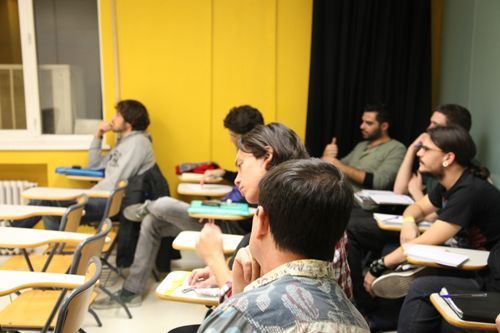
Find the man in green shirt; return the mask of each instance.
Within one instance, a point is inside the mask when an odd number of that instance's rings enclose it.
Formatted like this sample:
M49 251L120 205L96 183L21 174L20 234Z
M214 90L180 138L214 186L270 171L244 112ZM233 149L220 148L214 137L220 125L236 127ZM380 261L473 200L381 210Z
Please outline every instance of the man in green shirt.
M349 154L341 159L337 158L338 149L336 138L333 138L331 143L326 146L323 153L322 159L331 163L343 172L350 180L353 186L355 192L363 188L372 189L392 189L396 175L405 155L406 149L404 145L398 141L391 138L388 132L390 126L388 113L383 106L367 106L364 111L360 128L364 140L358 144Z

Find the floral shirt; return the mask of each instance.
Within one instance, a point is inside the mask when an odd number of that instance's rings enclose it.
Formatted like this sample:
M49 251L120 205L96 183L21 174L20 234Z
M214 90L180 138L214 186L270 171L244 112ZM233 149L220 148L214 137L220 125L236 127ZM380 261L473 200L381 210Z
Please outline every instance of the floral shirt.
M272 333L291 332L369 332L369 328L363 318L346 296L334 279L333 270L329 262L309 259L293 261L278 267L256 280L246 287L243 293L234 296L217 307L214 311L202 324L198 332L229 332L233 333L244 332L268 332Z

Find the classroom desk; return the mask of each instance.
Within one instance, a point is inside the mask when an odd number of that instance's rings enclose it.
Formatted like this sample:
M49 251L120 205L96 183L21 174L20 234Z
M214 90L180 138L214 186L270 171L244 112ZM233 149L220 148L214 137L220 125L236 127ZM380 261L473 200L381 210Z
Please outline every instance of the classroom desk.
M177 176L180 182L185 183L200 183L202 179L203 180L204 176L203 174L193 173L183 173ZM204 183L208 184L213 183L219 183L223 181L223 177L211 177L204 180Z
M196 251L196 243L199 237L200 232L194 231L182 231L175 239L173 242L173 248L179 250L183 250ZM225 254L232 254L236 250L237 246L243 237L242 235L223 234L223 250Z
M4 296L23 289L27 288L42 287L46 288L50 287L65 288L71 289L82 285L85 281L85 276L81 275L64 274L21 271L16 271L0 270L0 296Z
M65 175L67 179L82 181L93 182L98 182L104 179L103 177L84 176L70 175Z
M90 234L47 230L25 228L5 227L0 227L0 247L9 248L31 248L52 243L60 243L79 244L84 240L93 235Z
M213 219L231 221L240 221L245 220L251 217L255 214L256 210L256 208L250 207L249 210L249 214L247 215L233 216L226 215L206 214L192 214L188 212L188 215L193 218L204 219Z
M401 215L382 214L378 213L374 213L373 216L379 228L383 230L401 232L402 220L400 224L399 222L401 219ZM420 232L423 232L427 230L432 226L431 222L424 221L420 223L419 222L418 227Z
M438 293L433 293L430 297L431 302L445 320L450 324L456 327L475 330L488 330L496 332L496 328L495 324L491 323L465 321L460 318L439 295Z
M35 270L26 251L26 248L31 248L52 243L65 243L78 245L84 240L93 235L90 234L48 230L26 228L4 227L0 227L0 247L11 248L18 248L22 249L23 255L31 272ZM47 258L43 268L43 272L47 268L55 253L54 249Z
M67 210L67 208L61 207L52 207L24 205L0 205L0 220L17 220L37 216L63 216Z
M161 299L165 300L182 302L196 304L200 304L208 306L216 306L219 304L217 296L205 296L197 294L194 290L190 290L191 288L187 283L187 279L191 272L185 271L173 271L167 275L163 281L159 284L156 290L156 295Z
M226 185L211 184L199 185L201 184L196 184L180 183L177 188L177 192L182 195L200 196L211 197L220 197L225 195L231 192L234 187Z
M459 248L455 248L443 246L429 246L430 247L435 248L438 250L443 250L454 253L459 254L465 255L470 258L462 264L456 268L463 270L478 270L483 268L487 266L487 262L489 254L489 251L476 250ZM442 265L432 261L428 261L407 256L407 261L412 264L431 267L444 268L451 268L448 266ZM405 247L405 245L402 246Z
M76 200L80 195L85 194L91 198L109 198L112 192L108 191L86 189L65 188L39 187L35 187L27 190L22 193L21 196L26 199L51 200L58 200L62 201L69 200Z

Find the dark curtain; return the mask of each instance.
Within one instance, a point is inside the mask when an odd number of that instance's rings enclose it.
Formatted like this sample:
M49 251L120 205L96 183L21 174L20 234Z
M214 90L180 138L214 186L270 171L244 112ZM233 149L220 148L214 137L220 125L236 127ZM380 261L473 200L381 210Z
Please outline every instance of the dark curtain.
M362 139L359 128L363 107L367 104L384 103L392 117L390 132L391 136L407 145L427 126L431 112L431 17L430 0L314 0L310 75L308 109L306 131L306 144L312 156L321 156L324 147L335 135L339 149L339 157L344 156Z

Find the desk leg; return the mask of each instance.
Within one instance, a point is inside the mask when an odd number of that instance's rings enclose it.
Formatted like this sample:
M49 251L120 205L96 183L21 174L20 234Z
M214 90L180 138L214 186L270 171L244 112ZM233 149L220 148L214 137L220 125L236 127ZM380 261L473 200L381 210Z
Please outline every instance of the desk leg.
M29 258L29 256L26 250L26 249L23 248L22 251L23 254L28 266L30 270L30 271L34 271L34 269L31 262Z
M57 250L59 246L59 243L55 243L41 271L45 273L51 261Z

